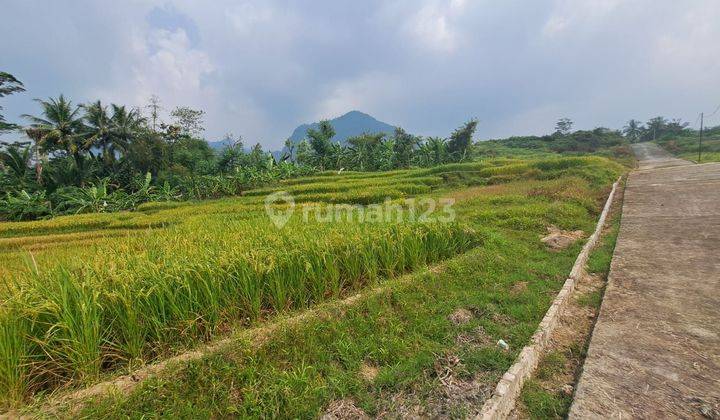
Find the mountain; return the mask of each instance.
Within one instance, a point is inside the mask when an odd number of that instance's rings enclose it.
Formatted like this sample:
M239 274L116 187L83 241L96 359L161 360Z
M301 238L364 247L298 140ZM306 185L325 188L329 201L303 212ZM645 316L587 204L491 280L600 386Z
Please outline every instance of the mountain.
M231 140L220 140L218 141L208 141L208 145L213 149L217 150L221 150L228 146L232 144ZM244 148L247 149L247 147Z
M367 114L357 111L351 111L341 116L333 119L329 121L337 133L333 138L333 142L344 143L350 137L356 136L365 133L373 134L376 133L386 133L390 135L394 132L395 127L389 124L382 122ZM302 124L295 129L290 137L293 143L299 143L302 139L306 138L307 131L311 128L317 129L320 126L318 122L310 124Z
M343 143L350 137L356 136L365 133L371 134L380 133L385 133L389 136L394 133L395 127L389 124L382 122L367 114L353 110L339 117L329 120L336 132L332 140L338 143ZM319 126L319 122L309 124L302 124L295 129L289 138L296 144L302 141L306 137L307 131L311 128L317 129ZM209 146L217 151L221 150L230 144L228 140L221 140L219 141L208 141ZM270 151L276 159L280 159L286 150L284 147L281 151ZM245 145L246 152L249 151L249 146Z

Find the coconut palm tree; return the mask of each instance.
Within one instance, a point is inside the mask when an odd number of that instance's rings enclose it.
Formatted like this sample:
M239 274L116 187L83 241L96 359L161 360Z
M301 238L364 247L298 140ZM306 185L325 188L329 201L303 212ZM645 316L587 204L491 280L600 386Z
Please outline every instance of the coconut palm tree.
M11 180L13 185L19 190L26 189L30 183L32 178L30 170L31 166L31 147L20 148L18 145L12 145L0 152L0 167Z
M110 154L109 151L112 145L112 127L111 120L107 111L107 107L102 105L101 101L98 101L86 106L85 107L85 113L84 117L86 125L85 137L85 147L91 148L96 147L101 149L102 157L105 164L111 164L114 159L114 155Z
M637 142L643 132L644 128L641 122L637 120L631 119L623 128L623 134L633 143Z
M128 110L125 106L120 106L112 104L111 133L112 140L111 147L111 151L113 155L117 152L125 155L131 143L146 120L140 114L139 110L135 109Z
M36 130L39 135L39 147L42 152L51 152L57 150L64 151L73 158L78 174L82 173L85 152L92 146L87 144L83 138L86 130L84 124L80 106L73 106L72 102L60 95L58 99L50 98L46 101L39 99L35 99L42 106L42 117L25 114L22 116L30 121L30 128Z

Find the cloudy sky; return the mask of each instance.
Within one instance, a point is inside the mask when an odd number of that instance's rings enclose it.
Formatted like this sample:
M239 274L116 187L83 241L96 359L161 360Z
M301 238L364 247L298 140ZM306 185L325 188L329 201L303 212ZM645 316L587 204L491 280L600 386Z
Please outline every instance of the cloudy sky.
M1 0L0 69L11 73L24 82L28 91L2 100L7 120L18 122L20 114L38 112L32 99L64 94L79 103L97 99L141 107L153 93L159 96L165 109L185 105L206 110L206 138L216 140L228 131L269 147L279 147L295 126L357 109L420 135L444 135L472 116L480 119L478 138L549 132L558 117L571 117L578 128L619 127L629 118L647 119L658 114L694 122L700 111L711 112L720 101L720 0L362 0L322 0L104 1Z

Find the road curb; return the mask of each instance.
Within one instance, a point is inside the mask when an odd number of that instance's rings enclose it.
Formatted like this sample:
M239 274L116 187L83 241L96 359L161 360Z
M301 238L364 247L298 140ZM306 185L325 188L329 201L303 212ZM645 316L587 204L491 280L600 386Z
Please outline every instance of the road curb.
M535 370L544 351L574 288L576 283L580 278L584 270L590 253L596 244L600 236L615 195L620 177L613 185L597 223L595 230L583 247L577 258L567 279L540 323L532 337L530 344L524 347L516 359L515 363L508 369L497 384L492 396L485 403L476 419L503 419L507 417L513 408L525 382Z

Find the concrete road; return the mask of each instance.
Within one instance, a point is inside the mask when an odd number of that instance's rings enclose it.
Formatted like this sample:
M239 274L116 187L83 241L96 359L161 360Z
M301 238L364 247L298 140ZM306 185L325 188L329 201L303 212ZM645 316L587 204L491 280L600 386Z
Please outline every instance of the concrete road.
M673 157L668 152L654 144L649 143L632 144L633 151L638 161L639 169L653 169L665 167L680 166L693 165L693 162Z
M672 157L651 143L633 146L641 169L630 174L625 194L621 227L611 266L606 292L570 413L570 418L720 418L720 163L697 165Z

